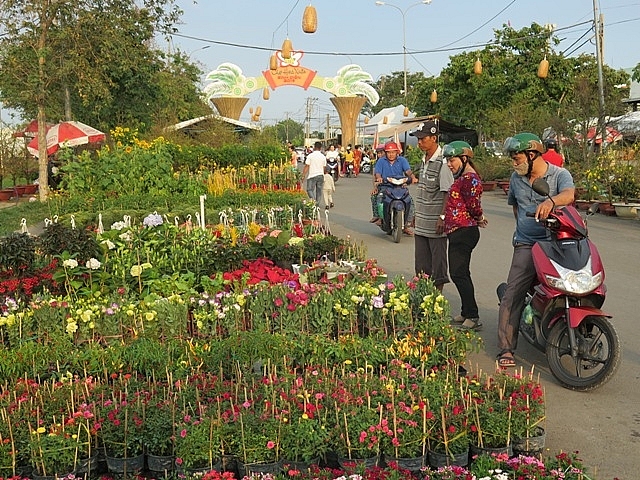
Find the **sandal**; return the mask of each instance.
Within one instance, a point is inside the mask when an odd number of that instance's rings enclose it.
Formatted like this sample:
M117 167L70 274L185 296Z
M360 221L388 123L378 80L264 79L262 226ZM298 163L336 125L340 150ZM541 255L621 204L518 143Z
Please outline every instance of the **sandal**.
M465 317L461 315L456 315L458 316L453 317L450 322L451 325L459 325L463 324L466 319Z
M462 330L472 330L477 331L481 329L482 325L482 323L480 323L479 318L465 318L463 322L461 324L457 325L458 328Z
M497 360L498 366L501 368L506 368L515 367L516 363L513 354L513 352L509 351L504 351L498 355Z
M403 234L409 236L413 236L414 234L412 230L410 228L406 227L403 230Z

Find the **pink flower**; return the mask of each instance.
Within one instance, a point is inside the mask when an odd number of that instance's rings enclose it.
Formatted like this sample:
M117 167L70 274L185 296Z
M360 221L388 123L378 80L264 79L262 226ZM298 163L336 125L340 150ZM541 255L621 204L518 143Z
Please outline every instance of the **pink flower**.
M273 449L275 446L275 442L271 441L268 441L266 447L269 449Z
M185 438L187 435L187 431L186 429L182 429L180 433L180 437L183 438Z

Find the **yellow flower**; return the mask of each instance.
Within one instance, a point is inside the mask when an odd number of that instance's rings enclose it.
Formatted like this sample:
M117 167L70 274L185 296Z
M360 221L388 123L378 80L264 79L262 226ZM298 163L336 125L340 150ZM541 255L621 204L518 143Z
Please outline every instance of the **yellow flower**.
M46 429L44 427L40 427L37 429L37 433L42 434L46 432Z

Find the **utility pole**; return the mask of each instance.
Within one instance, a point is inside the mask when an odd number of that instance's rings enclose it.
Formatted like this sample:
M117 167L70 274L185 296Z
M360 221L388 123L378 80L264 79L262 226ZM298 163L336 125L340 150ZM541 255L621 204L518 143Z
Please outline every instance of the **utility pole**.
M602 151L606 137L605 108L603 69L603 49L604 35L603 24L604 22L602 14L598 15L597 10L597 0L593 0L594 21L596 45L596 53L598 77L599 103L599 110L598 129L601 133L601 147L600 151ZM597 133L594 137L594 144L597 137Z
M330 138L330 115L328 114L326 114L326 119L325 138L325 143L328 148L328 142Z
M306 107L305 130L305 148L307 145L309 137L310 139L311 118L311 114L314 102L318 100L318 98L312 97L308 97Z

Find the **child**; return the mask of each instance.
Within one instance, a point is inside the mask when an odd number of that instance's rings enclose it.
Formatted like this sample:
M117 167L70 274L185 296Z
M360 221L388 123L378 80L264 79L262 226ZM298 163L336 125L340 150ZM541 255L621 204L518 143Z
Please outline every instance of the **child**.
M325 167L324 179L323 190L323 198L325 206L325 209L329 209L329 208L334 206L333 199L332 195L335 190L335 185L333 177L330 173L329 167Z

